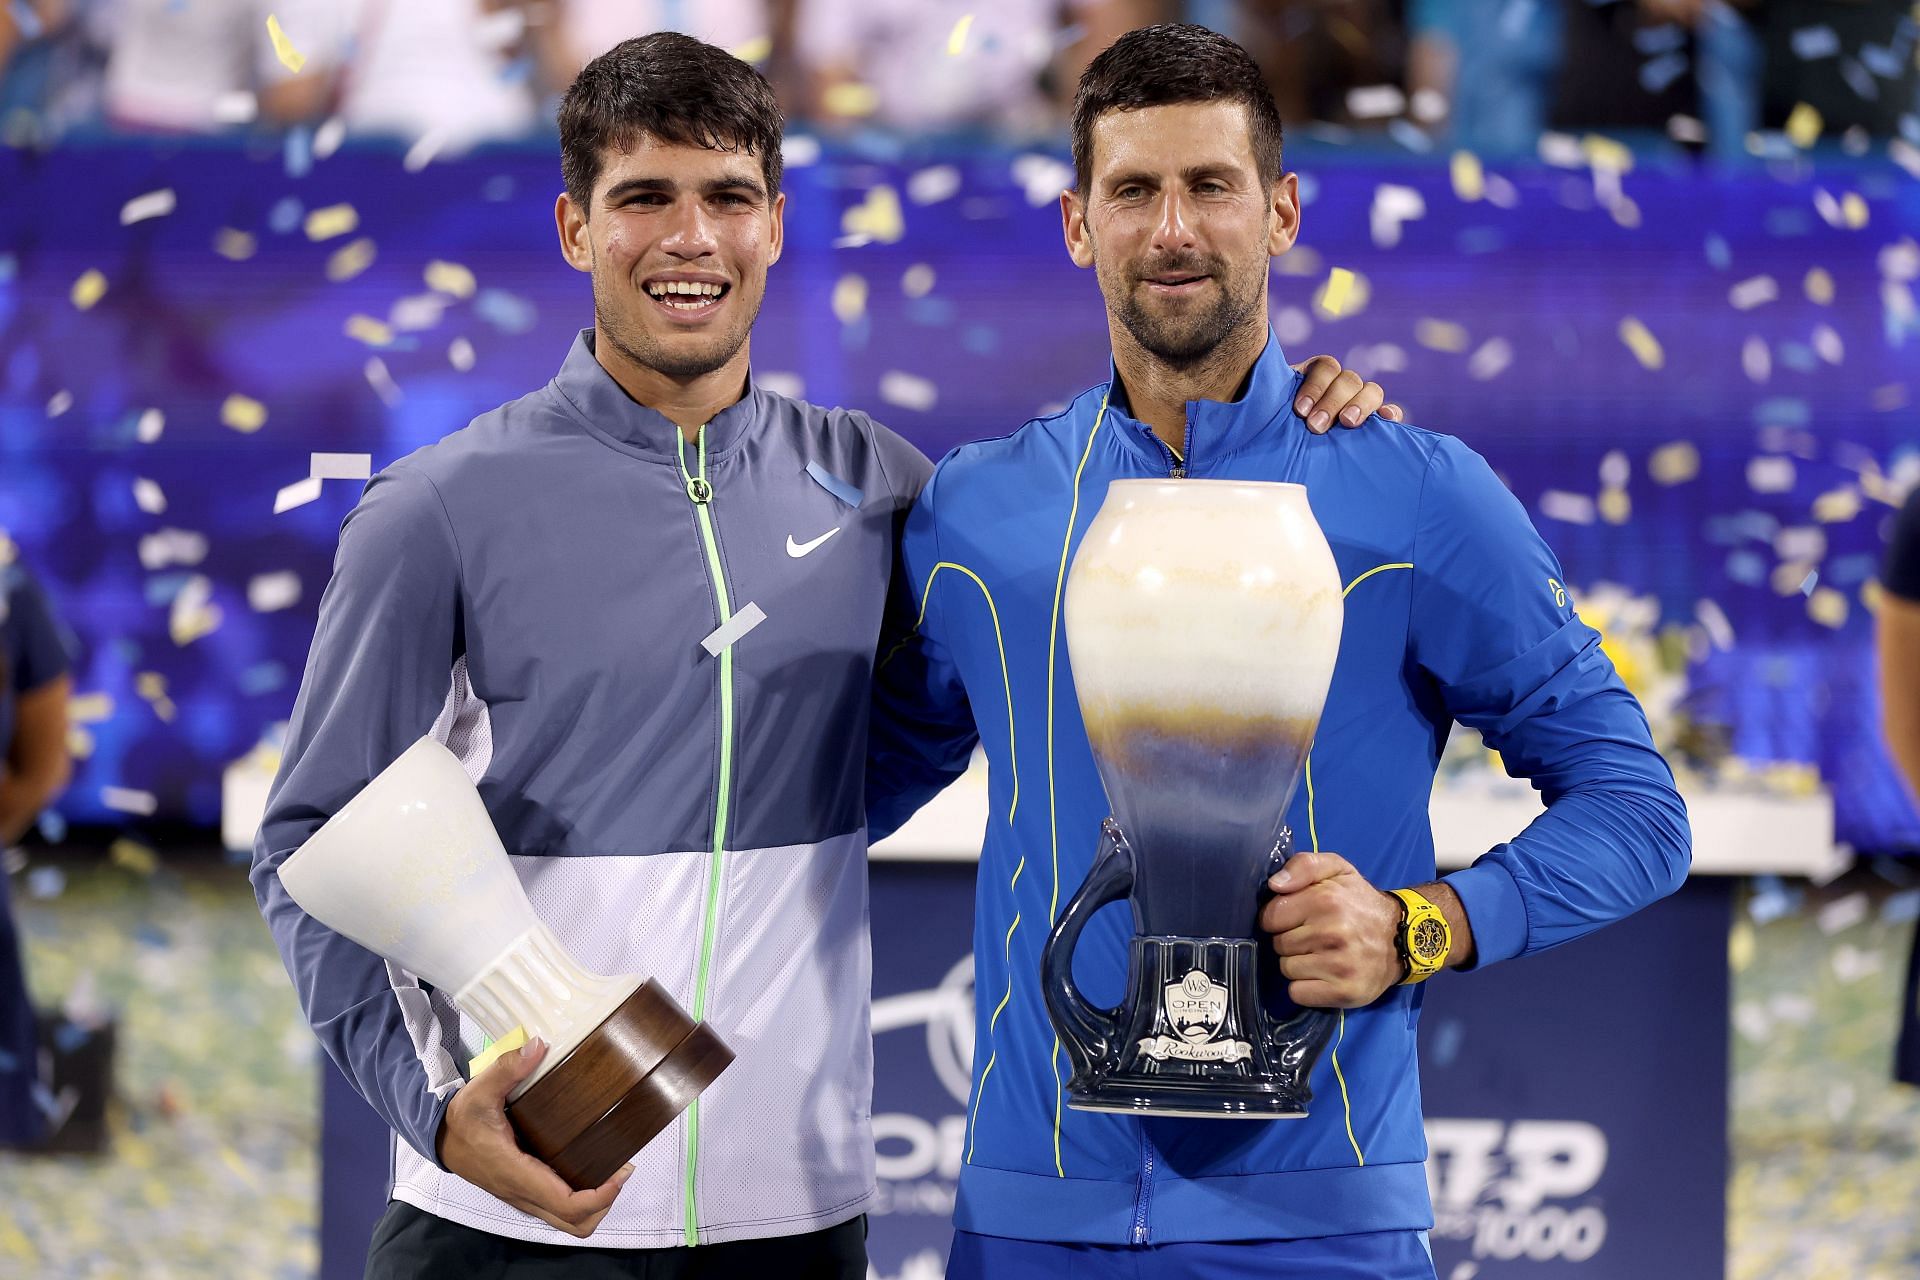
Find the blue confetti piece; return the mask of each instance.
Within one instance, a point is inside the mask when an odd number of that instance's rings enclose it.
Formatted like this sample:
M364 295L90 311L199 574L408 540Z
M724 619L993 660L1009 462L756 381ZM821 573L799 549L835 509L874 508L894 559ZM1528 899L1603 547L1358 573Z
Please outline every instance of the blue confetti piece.
M1892 80L1898 79L1903 73L1902 59L1890 48L1878 45L1868 44L1860 48L1860 61L1869 71L1883 79Z
M962 346L968 353L980 356L990 356L998 352L1000 344L997 331L988 325L975 324L967 327L962 333Z
M491 202L503 202L512 198L516 188L514 179L509 175L496 175L488 180L482 191L483 198Z
M31 869L26 876L26 885L29 895L36 899L51 899L63 893L66 883L65 873L59 867L42 866Z
M144 924L135 931L135 938L140 944L159 949L169 949L172 945L171 938L165 931L151 924Z
M169 606L193 575L185 572L173 572L156 575L148 579L145 589L145 600L151 606Z
M1813 371L1817 366L1818 360L1811 348L1802 343L1789 341L1780 343L1777 348L1777 356L1781 364L1792 371L1804 373Z
M1456 1019L1445 1019L1434 1029L1428 1048L1428 1059L1436 1068L1446 1068L1456 1060L1465 1041L1465 1029L1463 1023Z
M1388 123L1387 132L1392 139L1410 151L1421 154L1429 153L1433 150L1434 142L1428 134L1409 121L1397 118Z
M1726 240L1718 234L1708 235L1704 245L1705 254L1710 264L1717 269L1724 270L1731 265L1731 250Z
M276 661L268 661L251 666L241 673L239 682L241 690L252 697L277 691L285 686L287 675L284 665Z
M1815 569L1809 572L1799 585L1798 590L1804 596L1811 596L1818 584L1820 577L1819 570Z
M1663 92L1689 71L1689 60L1684 53L1674 52L1656 58L1642 66L1639 73L1639 83L1646 92L1655 94Z
M275 232L281 234L289 233L299 226L304 214L304 206L297 197L287 196L278 201L269 212L268 225Z
M1659 25L1641 28L1634 34L1633 44L1640 53L1649 57L1662 54L1669 54L1684 48L1687 38L1687 31L1676 23L1663 23Z
M1455 238L1457 250L1464 254L1476 255L1496 253L1506 248L1506 236L1495 227L1468 227L1460 231Z
M284 143L284 164L287 175L292 178L303 178L309 174L313 167L312 134L305 126L296 126L287 133Z
M1765 220L1767 232L1778 238L1792 238L1809 234L1813 230L1812 215L1800 209L1783 207L1770 210ZM1784 158L1791 155L1793 150L1791 143L1782 138L1782 155L1769 158Z
M68 825L64 815L55 809L45 809L38 817L36 825L42 837L50 844L58 844L63 842L67 835Z
M1794 55L1803 60L1815 60L1835 55L1840 49L1840 39L1831 27L1822 25L1797 29L1791 33L1790 42Z
M1825 571L1829 582L1836 585L1857 585L1871 577L1877 572L1878 562L1875 556L1867 554L1855 554L1834 559L1827 564Z
M531 301L500 289L487 289L480 292L474 305L477 314L503 332L510 334L523 334L532 330L537 322L537 310Z
M863 500L863 491L829 472L816 461L810 461L806 468L806 473L828 492L850 507L859 508Z
M1920 890L1913 890L1890 896L1883 905L1881 912L1882 921L1890 925L1900 925L1913 923L1920 920Z
M1787 889L1778 877L1767 876L1756 879L1753 894L1748 903L1748 913L1756 924L1765 924L1789 914L1798 908L1803 894L1797 889Z
M1736 551L1728 556L1726 564L1726 575L1738 584L1757 587L1767 579L1767 567L1764 558L1752 551Z
M64 1020L54 1029L53 1038L56 1047L62 1054L71 1054L92 1039L92 1032L70 1021Z
M914 323L930 327L945 327L953 322L955 310L952 300L945 298L928 296L909 300L906 307L909 320Z
M1755 424L1764 427L1805 427L1811 422L1811 410L1806 400L1796 397L1772 397L1755 407Z

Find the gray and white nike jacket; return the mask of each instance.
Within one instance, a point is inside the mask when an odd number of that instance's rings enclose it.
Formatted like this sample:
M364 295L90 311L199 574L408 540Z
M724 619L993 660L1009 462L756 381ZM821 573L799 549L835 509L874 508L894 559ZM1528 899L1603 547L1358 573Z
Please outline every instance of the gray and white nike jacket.
M465 762L538 913L587 968L652 976L731 1045L737 1060L685 1115L636 1157L636 1171L588 1246L652 1247L788 1235L825 1228L864 1212L874 1191L864 773L871 673L884 624L912 594L894 579L896 528L932 468L914 447L858 412L823 409L755 387L708 423L696 448L664 417L633 402L595 361L588 330L552 382L376 474L344 525L278 775L256 845L251 879L309 1020L332 1058L395 1132L392 1195L438 1216L518 1239L578 1244L437 1166L434 1135L480 1037L449 999L304 914L279 885L278 865L414 740L431 731Z

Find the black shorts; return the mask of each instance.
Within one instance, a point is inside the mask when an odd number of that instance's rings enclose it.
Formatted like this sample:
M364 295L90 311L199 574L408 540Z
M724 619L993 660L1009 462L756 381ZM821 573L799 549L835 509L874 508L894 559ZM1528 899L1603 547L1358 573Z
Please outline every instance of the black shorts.
M601 1248L533 1243L496 1235L444 1219L397 1200L390 1203L372 1235L365 1280L478 1280L540 1278L572 1280L734 1280L739 1277L779 1277L783 1280L865 1280L867 1271L865 1216L813 1233L700 1246L644 1249Z

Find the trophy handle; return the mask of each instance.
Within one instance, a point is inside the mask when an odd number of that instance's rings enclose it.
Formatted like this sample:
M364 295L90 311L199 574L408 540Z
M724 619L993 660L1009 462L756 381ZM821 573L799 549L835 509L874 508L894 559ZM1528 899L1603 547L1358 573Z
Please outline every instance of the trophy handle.
M1109 819L1102 823L1103 846L1087 877L1054 926L1043 947L1041 958L1042 994L1053 1026L1067 1045L1078 1070L1083 1072L1106 1057L1119 1035L1119 1009L1100 1009L1091 1004L1072 983L1072 957L1084 926L1100 908L1125 898L1133 889L1134 875L1131 851L1116 823Z
M1333 1010L1301 1007L1292 1017L1273 1026L1269 1036L1273 1065L1291 1084L1302 1106L1311 1098L1310 1075L1337 1026L1338 1014ZM1295 853L1291 828L1282 826L1280 837L1270 855L1269 872L1276 871ZM1274 895L1263 887L1261 899L1262 906Z

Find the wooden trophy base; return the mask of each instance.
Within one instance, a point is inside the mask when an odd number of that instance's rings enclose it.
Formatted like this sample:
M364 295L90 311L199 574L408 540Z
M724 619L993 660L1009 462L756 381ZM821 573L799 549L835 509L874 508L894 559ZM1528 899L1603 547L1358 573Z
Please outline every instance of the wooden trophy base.
M507 1113L525 1149L555 1169L576 1191L597 1188L676 1118L732 1062L734 1054L705 1023L695 1023L663 988L650 978L533 1086L507 1106Z

